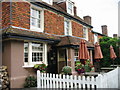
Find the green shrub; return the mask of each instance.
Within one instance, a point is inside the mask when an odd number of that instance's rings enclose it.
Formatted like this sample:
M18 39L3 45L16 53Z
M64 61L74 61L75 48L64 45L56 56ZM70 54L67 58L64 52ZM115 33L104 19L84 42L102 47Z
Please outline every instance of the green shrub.
M34 67L35 71L40 70L40 72L46 72L47 67L46 64L42 63L44 64L38 64L34 65Z
M72 70L73 69L69 66L64 66L62 69L63 73L66 74L71 74Z
M37 81L36 77L32 76L28 76L25 80L24 88L37 87Z

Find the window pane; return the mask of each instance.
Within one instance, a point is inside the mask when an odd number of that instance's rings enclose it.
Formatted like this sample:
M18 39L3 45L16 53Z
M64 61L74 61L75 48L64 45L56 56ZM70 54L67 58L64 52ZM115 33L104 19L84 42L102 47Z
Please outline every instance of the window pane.
M43 54L39 52L32 52L32 62L44 61L43 60Z
M78 51L78 49L75 49L74 52L74 59L77 60L78 60L78 54L79 56Z
M68 35L69 35L70 31L69 30L70 26L68 25L70 25L69 21L65 21L64 24L65 22L65 34Z
M32 62L44 61L43 60L43 43L32 43Z
M37 10L32 8L31 11L31 25L35 27L40 28L41 26L40 27L41 21L40 23L41 15L41 11Z
M24 43L24 61L27 62L28 62L28 43Z
M28 62L28 53L24 53L24 61L27 62Z

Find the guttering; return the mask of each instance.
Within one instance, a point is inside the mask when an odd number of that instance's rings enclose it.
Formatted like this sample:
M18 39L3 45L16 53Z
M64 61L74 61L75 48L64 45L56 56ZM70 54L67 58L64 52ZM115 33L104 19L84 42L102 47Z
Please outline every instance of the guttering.
M3 34L2 37L4 39L9 38L13 38L26 40L41 41L51 43L58 43L60 40L47 39L43 38L30 36L20 35L9 33L5 34Z
M76 20L78 22L82 24L91 28L92 28L94 27L90 25L84 22L83 22L80 20L68 14L54 8L49 6L49 5L44 4L40 2L32 2L30 3L35 4L44 8L46 8L54 11L58 13L61 13L67 17L67 18Z
M56 46L59 48L79 48L79 45L64 45L62 46ZM94 50L94 47L87 46L89 47L86 47L90 50Z

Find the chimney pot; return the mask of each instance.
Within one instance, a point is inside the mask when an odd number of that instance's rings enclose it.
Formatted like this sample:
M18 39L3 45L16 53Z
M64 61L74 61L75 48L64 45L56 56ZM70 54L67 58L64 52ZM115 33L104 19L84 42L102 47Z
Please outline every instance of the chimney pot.
M77 8L78 7L74 6L74 16L77 16Z
M86 23L90 25L91 25L91 17L89 16L84 16L83 18Z
M107 25L103 25L101 26L102 30L102 34L106 35L107 37L108 35Z
M117 38L119 36L117 34L113 34L113 38Z

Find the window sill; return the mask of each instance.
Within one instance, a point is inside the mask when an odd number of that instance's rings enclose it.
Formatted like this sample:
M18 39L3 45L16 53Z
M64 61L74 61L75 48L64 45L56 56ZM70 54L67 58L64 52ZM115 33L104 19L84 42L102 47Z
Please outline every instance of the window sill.
M28 65L24 66L21 67L25 68L33 68L35 66L33 65Z

